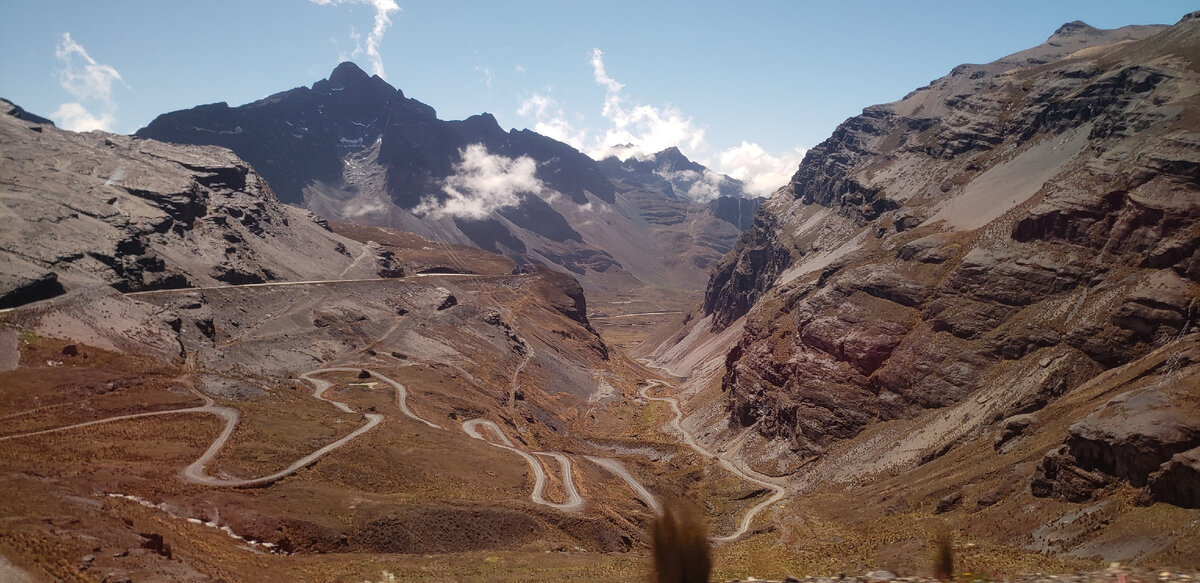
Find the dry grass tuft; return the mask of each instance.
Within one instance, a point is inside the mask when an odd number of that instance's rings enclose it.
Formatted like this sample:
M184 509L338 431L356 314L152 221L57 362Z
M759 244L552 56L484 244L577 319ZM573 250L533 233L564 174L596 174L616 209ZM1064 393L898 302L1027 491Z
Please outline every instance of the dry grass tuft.
M706 529L697 512L686 506L678 504L666 504L664 510L664 515L655 520L652 533L655 574L655 581L659 583L708 583L712 568L712 558Z
M954 569L954 553L952 536L949 529L944 528L936 534L933 543L933 573L935 578L942 581L947 581L953 579Z

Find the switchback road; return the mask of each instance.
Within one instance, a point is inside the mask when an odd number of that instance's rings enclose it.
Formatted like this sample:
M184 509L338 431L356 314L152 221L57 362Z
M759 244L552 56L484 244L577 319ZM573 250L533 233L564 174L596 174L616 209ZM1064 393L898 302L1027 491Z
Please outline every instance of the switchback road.
M670 397L652 397L648 395L648 390L653 387L666 384L659 381L652 381L649 385L641 389L640 395L647 400L667 402L673 410L675 415L667 424L680 434L687 445L704 457L717 460L722 467L745 480L762 486L773 491L773 495L750 509L743 517L737 529L728 535L710 538L715 542L730 542L738 539L748 531L754 518L765 509L784 498L786 492L783 487L770 481L767 477L748 469L743 470L726 457L712 452L698 443L694 436L681 425L683 414L677 399Z

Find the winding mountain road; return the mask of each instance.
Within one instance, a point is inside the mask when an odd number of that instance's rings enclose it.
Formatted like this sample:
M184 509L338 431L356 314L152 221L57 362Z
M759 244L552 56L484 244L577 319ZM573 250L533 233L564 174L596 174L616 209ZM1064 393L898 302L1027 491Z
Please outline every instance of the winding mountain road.
M239 410L216 405L214 400L206 395L196 392L206 403L200 406L124 415L20 434L0 437L0 441L30 437L125 420L173 414L203 413L218 416L226 422L223 430L202 455L181 471L181 477L187 482L215 487L249 488L266 486L292 474L373 429L383 421L384 415L376 413L364 414L365 423L350 433L299 459L280 471L256 478L242 478L227 476L214 476L207 473L206 466L219 454L233 434L240 419ZM470 436L485 441L492 445L517 453L527 462L534 476L534 486L531 496L533 502L567 512L581 511L585 504L574 483L571 459L559 452L526 452L517 448L492 420L476 419L462 423L462 430ZM334 383L312 376L332 372L357 372L365 369L376 378L392 386L396 394L396 404L405 415L434 429L445 429L415 414L407 405L407 390L404 385L374 370L358 368L331 367L318 369L301 374L300 378L314 385L313 397L331 404L339 410L348 413L355 412L348 404L324 396ZM567 500L562 504L545 499L547 477L541 462L534 456L547 456L555 459L560 463ZM480 426L489 429L502 443L492 442L481 433ZM639 483L636 488L646 491Z
M647 505L652 511L661 516L663 512L662 508L656 497L638 480L628 470L621 462L610 458L603 458L591 456L583 456L588 460L600 466L625 481L630 487Z
M233 284L152 290L129 292L121 294L128 297L135 297L142 296L230 289L318 285L325 284L372 282L393 281L404 281L406 277L392 278L374 277L376 278L362 278L319 280L285 281L276 281L247 284ZM475 278L498 277L486 274L466 273L417 273L407 277L418 278L436 277L447 278ZM19 306L1 311L1 313L25 307Z
M123 415L26 433L0 437L0 441L23 438L60 432L96 425L125 420L172 414L199 413L206 413L216 415L236 423L239 413L233 409L217 406L210 398L202 397L206 400L207 405L177 409Z
M159 411L123 415L15 435L0 437L0 441L30 437L125 420L165 415L200 413L214 415L224 420L224 428L202 455L179 473L187 482L216 487L250 488L269 485L296 472L373 429L383 421L384 415L376 413L363 414L364 424L350 433L297 460L283 469L268 475L254 478L242 478L231 476L214 476L207 473L206 466L219 454L233 434L241 417L237 409L217 405L212 398L192 388L192 392L205 401L204 405ZM571 458L560 452L526 452L516 448L496 424L490 420L475 419L463 422L462 429L468 435L518 454L529 464L534 477L534 487L530 498L536 503L567 512L578 512L585 504L574 483ZM344 413L356 413L348 404L324 397L333 383L311 376L331 372L355 372L366 370L395 389L397 405L405 415L434 429L444 428L418 416L407 406L407 390L405 386L373 370L335 366L302 373L299 377L315 386L312 397L327 402ZM244 288L299 286L346 283L387 281L394 278L360 278L352 279L265 282L261 283L220 285L133 292L122 294L132 297ZM620 478L655 512L661 514L661 507L656 498L619 462L613 459L584 456ZM546 472L537 456L552 457L558 461L562 471L566 501L560 504L545 499ZM509 389L509 405L514 406L518 386L517 377L534 356L531 348L513 374ZM493 276L471 273L418 273L411 277L484 278ZM342 273L342 278L369 255L365 247L360 254ZM480 427L488 428L503 443L497 443L484 437ZM28 307L20 306L1 310L0 314ZM395 330L394 325L385 336Z
M462 427L463 431L472 437L486 442L493 446L512 451L525 459L534 475L534 487L530 497L533 502L567 512L576 512L583 508L584 502L575 487L572 475L570 458L560 453L544 452L530 453L516 448L495 422L483 419L473 419L463 422ZM567 503L556 503L546 500L544 496L546 477L543 467L534 454L555 457L562 467L564 488L567 494ZM486 439L479 427L488 428L499 439L500 443Z
M231 421L227 420L226 428L202 456L183 470L182 475L189 482L212 486L239 487L239 488L265 486L281 479L316 461L321 457L371 430L384 420L384 415L376 413L368 413L363 415L367 421L364 425L347 435L296 461L284 469L269 475L257 478L247 479L227 477L215 477L207 474L204 468L221 450L232 434L236 421L236 417ZM301 378L314 385L313 397L331 404L343 412L352 413L356 412L345 403L327 398L323 395L332 386L331 382L316 378L311 375L333 372L357 372L365 369L336 367L319 369L301 374ZM375 377L391 385L395 390L397 397L397 404L404 414L431 427L440 429L440 427L414 414L406 405L407 391L405 386L375 371L367 370Z
M404 281L406 277L390 278L375 277L371 278L338 279L328 280L276 281L247 284L229 284L139 291L121 293L127 297L134 297L156 295L165 295L215 290L269 287L304 286L328 284L394 281ZM416 278L436 277L447 278L469 278L508 277L508 275L495 275L471 273L415 273L407 277ZM0 309L0 314L20 311L52 301L61 299L64 295L8 308Z
M371 430L384 420L384 415L375 413L365 414L366 423L351 433L294 462L283 470L257 478L215 477L206 473L205 467L220 452L234 432L240 416L236 409L218 406L209 396L197 393L207 403L201 406L117 416L50 429L10 436L0 437L0 441L59 432L89 426L131 419L171 414L204 413L215 415L225 420L225 426L221 433L198 459L184 469L181 474L185 481L209 486L242 488L264 486L275 482L311 464L323 456ZM313 397L329 403L343 412L355 413L348 405L325 397L324 393L332 386L331 382L315 378L310 375L332 372L359 372L359 368L322 368L304 373L299 377L314 385ZM397 393L397 404L404 414L433 428L440 427L414 414L406 405L407 390L403 385L375 371L368 371L377 378L391 385Z
M784 487L770 481L767 477L752 470L740 468L727 458L712 452L700 445L693 435L682 427L683 414L677 399L670 397L650 397L647 390L666 383L656 380L641 389L640 395L647 400L667 402L673 410L675 415L667 424L680 434L687 445L704 457L717 460L722 467L743 479L774 491L773 495L750 509L743 517L737 529L728 535L710 538L715 542L730 542L738 539L748 531L755 517L764 510L785 497L786 491Z
M236 409L217 405L211 397L191 388L192 392L204 401L204 405L159 411L122 415L20 434L0 437L0 441L31 437L126 420L166 415L202 413L217 416L225 422L222 430L202 455L180 472L181 478L187 482L215 487L248 488L270 485L312 464L324 456L377 427L384 419L384 415L377 413L363 413L364 424L348 434L295 461L277 472L254 478L243 478L225 475L217 476L208 474L206 467L221 451L232 436L240 420L240 412ZM530 498L535 503L566 512L578 512L586 506L574 483L571 458L561 452L527 452L516 448L495 422L482 419L463 421L462 430L470 436L520 455L530 467L534 478L534 486ZM345 403L328 398L324 395L334 384L312 376L332 372L358 372L364 369L378 379L392 386L396 393L396 405L405 415L434 429L445 429L415 414L407 405L407 390L404 385L374 370L336 366L309 371L298 376L314 386L312 397L330 404L340 411L353 414L357 412ZM619 462L610 458L584 457L619 477L657 514L663 513L659 501ZM350 282L377 281L381 279L345 279L339 280L274 282L138 292L124 294L131 296L250 287L290 286ZM551 457L559 462L567 501L560 503L545 499L547 475L538 456ZM531 348L513 373L509 389L509 404L514 404L518 384L517 377L534 356ZM487 277L477 274L417 274L418 277ZM485 437L481 428L489 429L500 442L493 441ZM692 446L699 447L681 430Z

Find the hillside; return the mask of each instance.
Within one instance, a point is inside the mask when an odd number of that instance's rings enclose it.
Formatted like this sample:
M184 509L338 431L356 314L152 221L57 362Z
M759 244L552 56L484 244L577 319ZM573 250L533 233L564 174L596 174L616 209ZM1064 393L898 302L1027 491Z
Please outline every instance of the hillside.
M1042 45L984 65L964 65L895 103L873 106L842 124L828 140L809 151L789 185L764 203L753 224L709 280L703 309L689 316L676 334L642 350L659 365L691 377L691 424L717 442L730 442L755 469L786 479L794 493L835 492L836 503L804 505L823 516L859 517L950 512L950 520L979 524L966 532L999 543L1121 560L1188 556L1199 537L1186 509L1200 506L1196 496L1200 339L1196 327L1200 303L1200 108L1200 20L1193 15L1172 27L1129 27L1105 32L1077 22L1064 25ZM1162 519L1155 542L1138 542L1152 513Z
M713 524L729 533L758 501L756 489L659 428L670 413L640 395L663 382L608 342L593 327L584 290L572 276L470 247L451 245L384 228L321 220L279 201L251 166L226 149L58 129L15 108L0 121L6 163L0 199L7 221L0 260L6 307L0 311L0 443L1 575L51 580L236 581L362 580L390 570L430 569L436 579L499 574L484 558L505 555L508 581L546 572L594 580L623 580L642 570L647 526L667 496L702 496L711 503Z
M124 291L326 278L330 273L344 277L372 277L401 271L365 245L332 235L322 220L301 209L281 204L261 177L245 162L221 148L179 146L109 134L69 132L13 114L0 116L0 146L4 148L6 173L0 180L0 202L7 226L0 234L0 309L102 284Z

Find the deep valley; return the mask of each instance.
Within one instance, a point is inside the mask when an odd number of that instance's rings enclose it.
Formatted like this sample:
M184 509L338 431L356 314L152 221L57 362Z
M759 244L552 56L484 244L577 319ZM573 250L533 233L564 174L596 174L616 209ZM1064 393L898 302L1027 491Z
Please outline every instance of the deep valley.
M1133 569L1200 571L1200 12L1175 24L1100 30L1077 21L1061 26L1044 44L986 64L968 64L892 103L867 107L806 154L789 183L764 199L670 147L652 155L595 160L571 146L529 130L504 131L489 113L454 122L348 61L324 79L238 107L217 103L164 114L132 135L67 131L5 100L0 129L0 579L18 581L642 581L653 568L651 528L666 507L692 509L708 529L717 580L849 575L929 576L938 536L951 533L958 581L1005 580L1023 574ZM464 197L495 167L529 178L495 205Z

